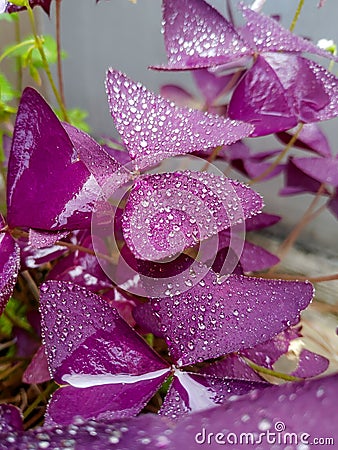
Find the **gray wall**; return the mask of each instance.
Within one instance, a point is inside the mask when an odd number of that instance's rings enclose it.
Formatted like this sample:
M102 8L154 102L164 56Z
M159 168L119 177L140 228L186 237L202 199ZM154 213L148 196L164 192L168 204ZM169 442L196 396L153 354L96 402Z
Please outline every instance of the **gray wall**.
M125 71L130 77L142 82L151 89L157 91L159 86L164 83L176 81L192 89L190 74L176 74L152 71L147 69L148 65L161 63L166 61L164 50L163 39L160 33L161 25L161 0L138 0L136 5L126 0L101 0L97 6L94 0L64 0L62 4L62 42L70 58L64 62L65 83L68 107L79 106L90 112L89 121L95 136L113 133L113 127L106 101L104 86L105 71L110 66ZM322 9L317 9L318 0L305 0L305 6L295 31L300 34L313 38L315 42L322 37L338 40L337 15L337 0L328 0ZM296 199L274 198L281 182L276 180L264 185L258 185L257 189L263 193L269 210L276 213L281 212L285 215L284 226L289 227L298 219L311 200L310 196L300 196ZM337 222L326 212L321 218L308 227L307 240L318 239L332 247L338 248ZM298 0L267 0L264 12L268 14L278 12L282 14L282 22L286 27L290 25ZM337 120L324 124L324 128L328 131L332 146L337 148ZM277 144L261 139L254 143L257 149L268 148ZM53 23L44 17L43 24L46 32L53 33ZM225 0L214 0L209 2L218 7L221 12L225 11Z

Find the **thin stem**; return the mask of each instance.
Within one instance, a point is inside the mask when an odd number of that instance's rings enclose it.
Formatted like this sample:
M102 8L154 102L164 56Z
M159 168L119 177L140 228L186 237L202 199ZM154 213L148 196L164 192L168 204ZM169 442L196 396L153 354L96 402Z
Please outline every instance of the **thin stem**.
M303 128L304 124L300 123L295 133L291 138L290 140L281 153L280 153L272 164L258 176L252 179L248 184L251 185L257 183L261 181L273 171L283 159L288 152L290 150L297 140Z
M315 197L301 219L282 243L276 253L281 260L287 253L297 239L302 230L313 220L321 214L327 207L326 203L316 210L314 212L314 209L320 199L320 197L325 187L323 183L317 193Z
M60 16L61 8L61 1L63 0L56 0L56 32L57 54L57 70L58 78L59 90L63 105L66 105L65 100L64 87L63 78L62 61L61 38L61 14Z
M258 365L251 361L246 358L244 358L247 364L254 370L260 373L261 373L272 376L276 378L282 379L286 381L299 381L303 380L301 378L290 375L272 370L262 366Z
M202 171L207 171L210 165L217 157L220 151L222 150L223 146L218 146L214 148L212 152L208 157L206 162L202 169Z
M30 274L28 270L24 270L26 271L21 272L21 275L26 282L36 301L39 302L39 290L34 280Z
M227 0L226 3L227 12L229 19L232 24L234 24L234 20L233 13L232 9L231 0Z
M43 66L52 89L61 111L62 116L65 121L69 122L69 120L66 109L63 103L62 99L58 90L55 84L50 68L43 46L43 42L40 36L38 36L36 24L34 14L28 0L27 0L26 5L33 33L35 41L36 48L37 48L40 54Z
M300 0L296 11L289 29L291 32L295 30L294 29L296 25L300 15L302 9L304 4L304 0Z
M53 391L54 391L56 387L54 383L50 382L44 391L42 391L32 404L23 412L23 416L25 420L32 412L33 412L36 407L38 407L41 402L47 403L48 398Z
M17 57L16 63L17 71L17 88L20 93L22 90L22 83L23 75L21 58ZM16 42L19 43L21 42L21 34L20 25L19 14L18 17L16 21L15 22L15 34Z

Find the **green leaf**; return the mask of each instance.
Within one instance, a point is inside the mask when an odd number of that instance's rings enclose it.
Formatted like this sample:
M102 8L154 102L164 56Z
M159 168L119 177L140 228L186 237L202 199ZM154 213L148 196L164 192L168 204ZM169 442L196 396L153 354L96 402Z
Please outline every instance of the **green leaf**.
M19 18L18 13L4 13L0 14L0 21L5 21L11 23L18 21Z
M44 51L49 64L57 64L57 45L56 41L52 36L48 35L44 35L42 38ZM32 53L32 64L37 68L42 68L43 65L40 54L37 48L35 48ZM65 59L67 55L63 50L61 53L61 59Z
M26 316L27 312L27 308L26 305L12 297L8 302L5 309L6 315L2 314L0 318L0 336L11 337L13 326L13 321L10 320L11 317L15 318L16 324L28 331L32 330L31 326L27 320Z
M0 98L1 102L6 103L7 103L15 99L20 97L20 93L13 87L6 77L1 71L0 74Z

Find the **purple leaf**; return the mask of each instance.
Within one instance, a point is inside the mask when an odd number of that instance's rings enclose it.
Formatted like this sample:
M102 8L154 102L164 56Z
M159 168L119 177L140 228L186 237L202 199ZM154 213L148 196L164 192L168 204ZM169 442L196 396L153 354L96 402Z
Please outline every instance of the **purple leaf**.
M198 109L199 103L195 97L187 91L179 86L171 84L167 84L160 87L160 95L168 100L172 101L178 106L182 107L186 107Z
M334 214L337 219L338 219L338 191L337 189L334 195L330 200L328 204L328 207L330 211Z
M138 414L161 385L164 381L166 376L162 375L161 377L135 382L129 384L124 382L86 387L80 389L72 386L66 386L59 389L54 393L47 409L45 421L47 425L56 424L67 425L72 423L75 417L80 417L84 419L93 419L100 421L132 417Z
M25 268L35 268L55 259L64 254L67 250L67 248L59 245L56 245L39 249L34 249L28 244L26 239L22 238L18 240L19 247L20 245L21 263L22 269L25 270Z
M263 248L251 243L247 241L244 244L243 251L240 257L240 262L244 272L255 272L265 270L276 265L280 261L278 257L269 252Z
M20 409L12 405L2 404L0 406L0 435L5 435L9 436L13 432L19 432L23 431L22 418ZM9 442L11 441L6 441Z
M48 367L47 358L45 354L45 350L43 345L41 345L33 357L30 363L27 367L23 375L22 380L24 383L31 384L37 384L42 383L51 379L51 376L49 372Z
M299 329L287 328L287 329L278 334L267 341L257 345L251 349L248 349L241 351L241 354L260 366L266 367L273 370L273 364L284 354L288 351L291 341L301 336Z
M312 193L317 193L321 185L321 183L308 175L307 175L294 164L293 158L289 158L286 168L285 173L285 187L280 190L279 195L292 195L309 192Z
M331 156L332 153L329 144L325 135L321 130L317 124L313 123L309 124L304 124L298 138L294 144L294 146L306 150L312 151L322 156ZM277 133L277 138L281 140L284 144L288 144L294 134L294 130L287 132L283 132Z
M148 302L136 306L133 311L133 315L137 324L147 333L151 333L160 338L164 338L164 335L161 329L159 319L156 314L150 302Z
M104 192L108 196L118 188L129 180L131 176L130 172L121 165L115 158L104 149L86 133L67 123L63 123L63 126L77 151L79 158L86 166Z
M2 231L0 234L0 315L1 315L13 291L17 278L20 266L20 248L9 233ZM0 231L5 226L5 222L0 214Z
M229 354L224 358L212 363L202 369L201 373L212 376L220 378L228 378L244 380L248 380L257 382L262 382L262 378L252 369L244 362L240 355L234 354Z
M237 182L212 174L187 171L143 176L138 178L130 195L125 210L123 220L123 230L125 239L129 247L136 256L142 259L155 260L171 256L202 240L214 235L219 231L241 222L247 218L259 212L262 207L262 201L259 195L248 187Z
M211 72L206 69L199 69L192 72L195 82L197 86L203 95L207 106L211 106L216 99L223 93L224 93L225 89L232 80L233 78L233 74L220 76Z
M300 354L300 357L297 369L291 375L302 378L306 378L316 376L323 373L327 369L329 365L329 360L321 355L314 353L304 348Z
M118 314L116 310L108 305L103 299L79 286L64 282L49 281L41 286L41 296L40 305L42 320L42 332L45 343L49 367L57 383L70 382L73 376L79 375L80 379L91 378L95 381L95 376L106 375L122 374L135 375L140 375L163 370L167 366Z
M247 71L240 81L235 90L230 101L228 111L229 117L238 119L253 124L256 128L251 136L259 136L291 128L297 124L297 120L291 109L284 89L276 73L262 56L258 56L255 63L251 69Z
M330 53L321 49L312 43L294 34L280 25L275 19L256 12L241 3L240 8L243 15L247 22L245 29L243 30L246 37L251 36L254 45L259 53L266 52L273 52L310 53L326 57L332 59L338 60L338 58L334 56Z
M29 3L32 8L36 6L41 6L45 12L49 15L50 13L50 8L52 0L29 0ZM26 9L25 7L17 6L9 2L7 8L6 12L12 13L15 12L21 11Z
M206 410L216 405L222 404L231 396L243 395L252 390L266 387L266 384L262 382L250 382L246 380L234 380L217 378L212 376L184 372L176 370L174 375L174 379L165 398L159 414L174 419L180 419L185 415L199 411Z
M159 317L169 348L172 358L177 361L179 365L191 364L206 359L215 358L225 354L246 349L268 340L289 326L298 323L300 312L312 301L313 289L311 283L293 282L253 278L231 275L221 282L211 270L205 278L187 292L180 295L152 301L155 310Z
M232 143L251 134L252 126L200 111L177 107L171 102L150 92L143 85L134 82L120 72L110 69L107 75L106 86L111 114L117 129L137 169L142 169L155 164L170 156L180 155L215 146Z
M7 202L8 206L8 222L11 227L21 226L53 231L79 229L87 227L90 222L91 212L98 195L98 185L84 164L79 160L75 149L65 130L55 115L42 97L33 88L26 88L23 93L19 107L14 132L8 170Z
M338 437L337 428L332 418L336 416L337 375L313 381L290 383L279 386L275 386L259 391L254 391L231 401L222 406L211 409L206 413L202 411L188 416L179 422L172 435L172 448L179 448L180 443L184 442L186 447L190 450L200 449L203 443L207 442L207 436L211 434L211 444L207 447L216 450L220 446L219 442L235 445L235 448L240 448L240 436L245 433L252 437L243 446L267 449L271 449L271 440L267 440L267 431L276 438L275 444L278 438L283 443L276 448L284 448L289 447L295 449L305 445L309 447L314 437L324 436L332 438L333 443ZM296 444L290 445L290 436L293 432L297 438ZM218 433L218 443L214 439Z
M245 223L247 232L260 229L271 226L277 223L281 220L281 217L279 216L262 212L262 213L247 219Z
M29 240L28 244L30 245L33 250L40 249L53 246L56 242L66 237L69 233L68 231L64 232L47 232L30 229L29 232Z
M155 68L165 70L182 70L212 67L229 63L233 63L235 59L239 60L244 56L251 55L251 50L236 31L231 23L226 20L219 12L203 0L196 0L192 2L188 0L163 0L163 15L165 43L168 60L168 66Z
M338 159L335 157L323 157L321 158L293 158L292 161L295 166L306 175L321 183L325 183L337 187L338 185Z
M131 160L127 150L119 141L111 137L106 137L106 135L103 139L102 148L120 164L123 166L131 167Z

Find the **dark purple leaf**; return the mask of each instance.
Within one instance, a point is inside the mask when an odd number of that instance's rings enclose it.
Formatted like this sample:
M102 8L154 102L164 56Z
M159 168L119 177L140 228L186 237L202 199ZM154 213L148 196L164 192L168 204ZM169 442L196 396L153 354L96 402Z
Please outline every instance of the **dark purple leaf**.
M313 286L309 283L271 280L231 275L221 282L211 270L204 279L187 292L180 295L152 301L154 308L160 319L162 330L166 337L171 356L181 365L191 364L206 359L215 358L225 354L246 349L268 340L288 327L298 322L300 313L311 301L313 294Z
M309 192L312 193L317 193L321 185L321 183L308 175L307 175L294 164L293 158L289 158L286 168L285 173L285 187L280 190L279 195L292 195Z
M278 334L267 341L257 345L251 349L241 351L241 354L260 366L266 367L273 370L273 364L284 354L288 351L291 341L301 336L299 329L287 328L287 329Z
M306 349L303 349L300 354L300 357L297 369L291 375L302 378L307 378L311 377L316 376L323 373L327 369L329 365L329 360L321 355L314 353Z
M108 305L106 301L85 289L71 283L50 281L42 285L40 306L42 318L42 333L44 338L49 367L56 381L60 383L71 383L72 377L86 378L92 379L92 385L100 384L100 376L119 374L140 375L163 370L167 366L118 314L116 310Z
M143 85L134 82L120 72L110 69L107 75L106 86L111 114L117 129L137 169L142 169L155 164L170 156L180 155L224 144L229 144L249 135L253 129L250 125L222 118L218 116L196 110L176 107L173 103L148 91Z
M338 217L338 191L337 189L334 195L330 200L328 204L328 207L330 211L334 214L337 219Z
M243 395L252 390L266 387L266 384L262 382L252 382L245 380L234 380L217 378L212 376L183 372L176 369L173 381L165 398L159 414L174 419L181 419L185 415L199 411L206 410L216 405L222 404L231 396Z
M2 231L0 234L0 315L1 315L13 291L17 278L20 266L20 250L18 245L9 233ZM0 214L0 231L5 226L5 222Z
M23 431L22 418L20 409L12 405L2 404L0 406L0 435L5 435L9 436L11 432L18 432ZM9 442L11 441L6 441Z
M232 80L233 78L233 74L227 75L219 76L213 73L206 69L199 69L192 72L195 82L202 94L204 99L207 106L211 106L218 97L223 93L224 93L225 89Z
M338 185L338 159L335 157L322 157L320 158L293 158L292 161L295 166L306 175L322 183L328 184L337 187Z
M104 192L107 197L131 178L130 172L123 167L115 159L112 155L107 152L93 139L86 133L66 123L62 123L77 152L80 160L84 163Z
M133 315L137 324L141 327L141 329L147 333L151 333L160 338L164 338L163 332L162 332L159 320L150 302L148 302L136 306L133 311Z
M322 156L330 156L332 153L328 142L326 137L317 124L312 123L310 124L304 124L298 138L294 144L294 146L306 150L312 151ZM287 132L283 132L277 133L277 138L281 140L284 144L288 144L294 134L294 130Z
M106 137L106 135L103 139L102 148L120 164L123 166L131 167L131 160L127 150L121 143L115 139L111 137Z
M251 69L247 71L238 84L232 96L228 109L229 117L245 121L253 124L255 128L252 136L258 136L292 128L297 124L297 120L290 108L286 93L276 73L262 56L258 56L255 63Z
M234 60L239 60L244 56L251 55L251 50L236 31L231 23L226 20L219 12L203 0L196 0L192 2L188 0L163 0L163 15L165 43L168 60L168 65L165 67L156 67L157 69L168 70L182 70L212 67L222 65L229 63L233 64Z
M22 380L24 383L31 384L37 384L42 383L51 379L51 376L49 372L48 367L47 358L45 354L45 350L43 345L41 345L33 357L30 363L27 367L23 375Z
M21 226L54 231L86 228L90 223L91 213L99 192L98 185L84 164L78 160L78 155L64 128L43 98L33 88L26 88L22 96L16 120L10 157L8 171L7 202L8 206L8 222L11 227Z
M261 229L267 227L271 226L277 223L281 220L281 217L279 216L262 212L262 213L247 219L245 223L247 232Z
M45 12L49 15L50 13L50 8L52 0L29 0L29 3L32 8L36 6L41 6ZM17 6L13 4L12 5L9 1L7 8L6 12L7 12L11 13L21 11L27 9L24 7Z
M19 247L20 245L21 264L23 271L26 268L35 268L53 260L63 255L67 250L67 248L59 245L56 245L39 249L34 249L28 244L26 239L22 238L18 240Z
M50 425L54 424L67 425L73 422L75 417L80 417L84 419L94 419L98 421L117 419L136 416L163 383L167 375L162 375L161 377L130 383L122 382L114 384L95 385L90 387L85 387L79 388L71 386L62 387L54 393L47 409L46 416L46 424Z
M242 222L247 218L259 212L262 207L262 201L259 195L246 186L235 181L211 174L186 171L171 173L149 175L138 178L130 195L125 210L123 220L123 228L124 236L129 247L136 256L142 259L155 260L171 256L202 240L214 235L221 230Z
M242 4L241 4L240 8L244 17L247 22L245 29L243 30L246 37L250 34L253 44L259 53L264 52L273 52L310 53L337 60L338 58L326 51L321 49L312 43L294 34L280 25L276 20L272 18L254 11L250 8Z

